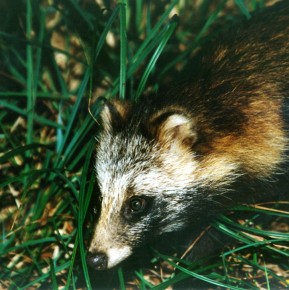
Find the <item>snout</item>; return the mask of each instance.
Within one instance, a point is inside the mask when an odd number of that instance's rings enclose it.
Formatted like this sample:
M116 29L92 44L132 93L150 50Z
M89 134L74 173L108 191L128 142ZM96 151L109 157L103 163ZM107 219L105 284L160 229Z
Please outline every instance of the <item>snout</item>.
M105 254L101 253L90 253L90 251L87 255L86 260L88 265L92 268L96 270L106 270L108 267L108 258Z
M118 247L106 249L102 249L101 251L98 251L93 247L90 248L86 258L87 262L87 264L91 267L96 270L105 270L110 269L118 265L132 254L132 249L128 246L121 246L123 247Z

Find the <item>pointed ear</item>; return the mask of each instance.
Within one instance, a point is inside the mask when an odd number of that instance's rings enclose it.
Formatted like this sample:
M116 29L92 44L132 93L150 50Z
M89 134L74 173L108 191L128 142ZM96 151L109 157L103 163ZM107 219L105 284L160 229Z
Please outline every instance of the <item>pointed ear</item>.
M108 132L117 131L125 124L128 118L130 112L131 104L129 101L121 101L117 99L113 99L105 103L101 113L100 114L102 126L103 126L104 130Z
M195 120L191 117L185 112L178 110L167 110L162 112L153 117L152 117L149 123L149 130L152 135L162 145L167 148L173 145L183 146L191 148L195 143L197 139L197 134L195 126Z

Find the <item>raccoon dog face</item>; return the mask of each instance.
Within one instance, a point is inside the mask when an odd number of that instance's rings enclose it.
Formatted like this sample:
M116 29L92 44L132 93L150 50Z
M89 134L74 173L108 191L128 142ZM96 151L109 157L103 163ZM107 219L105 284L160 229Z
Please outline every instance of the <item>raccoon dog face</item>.
M115 100L105 105L101 116L104 130L99 138L99 144L97 149L96 168L97 177L102 197L100 217L96 225L95 231L89 248L88 263L96 269L104 269L113 267L128 257L134 249L146 241L149 237L178 229L186 223L185 215L181 214L195 196L194 175L196 164L193 153L189 150L196 137L193 121L183 112L176 108L168 108L164 111L152 114L144 123L140 117L138 122L133 115L134 108L129 104Z

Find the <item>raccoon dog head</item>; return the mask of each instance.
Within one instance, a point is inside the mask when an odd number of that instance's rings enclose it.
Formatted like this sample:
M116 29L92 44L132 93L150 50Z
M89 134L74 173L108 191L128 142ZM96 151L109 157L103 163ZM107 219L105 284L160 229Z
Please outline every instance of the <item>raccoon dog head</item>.
M183 213L188 207L195 195L194 176L196 165L191 148L196 139L196 134L193 120L182 109L169 107L161 111L155 109L152 113L145 112L145 108L141 109L129 103L114 100L105 105L101 115L103 131L99 137L96 160L96 170L98 182L102 197L100 217L96 225L94 234L89 247L89 252L87 260L90 265L96 269L105 269L113 267L131 255L134 249L142 244L151 237L181 228L186 222L186 217Z

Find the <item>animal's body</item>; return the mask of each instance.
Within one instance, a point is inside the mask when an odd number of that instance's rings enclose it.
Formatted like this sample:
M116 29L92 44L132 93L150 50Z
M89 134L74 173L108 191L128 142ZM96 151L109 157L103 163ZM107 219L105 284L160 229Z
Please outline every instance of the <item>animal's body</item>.
M248 21L234 29L208 49L205 48L192 65L191 74L188 79L173 86L165 93L143 98L136 103L113 100L106 104L101 115L103 130L99 137L96 161L97 178L102 196L101 211L89 249L88 263L97 269L111 268L131 255L135 248L147 241L149 237L180 229L187 225L196 223L203 214L220 211L241 201L249 202L259 198L259 193L269 188L274 192L278 192L276 180L286 173L286 168L288 139L287 139L289 83L289 5L285 2L257 13ZM266 199L273 198L269 189L262 197Z

